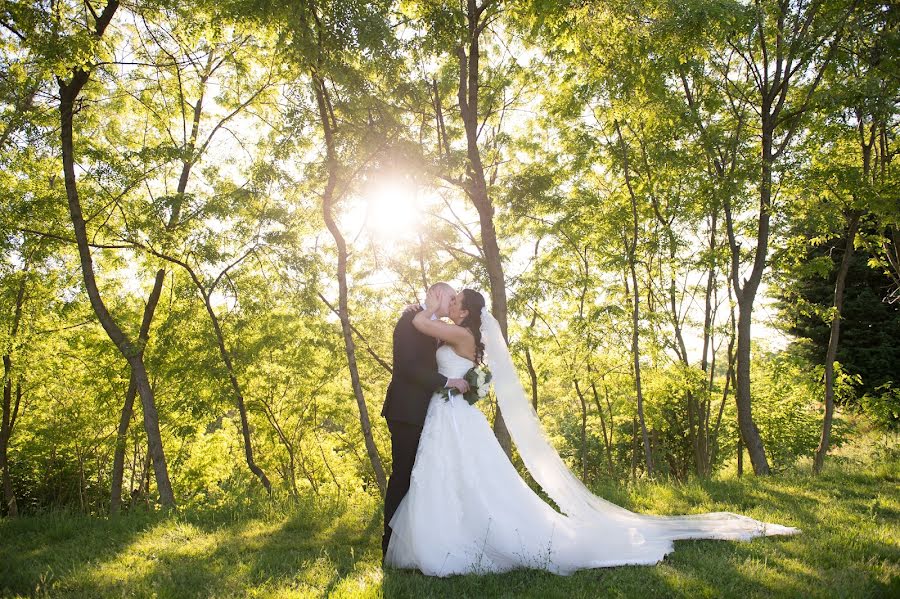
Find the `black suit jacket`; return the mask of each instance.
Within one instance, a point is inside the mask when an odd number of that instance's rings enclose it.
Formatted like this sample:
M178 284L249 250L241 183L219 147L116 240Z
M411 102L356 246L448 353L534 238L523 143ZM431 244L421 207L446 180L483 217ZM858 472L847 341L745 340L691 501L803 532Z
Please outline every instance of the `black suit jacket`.
M381 414L388 420L395 420L420 426L424 424L429 401L434 391L445 386L448 378L437 372L436 350L438 341L417 330L411 322L416 312L409 312L402 315L394 328L393 337L393 375L387 391L386 398Z

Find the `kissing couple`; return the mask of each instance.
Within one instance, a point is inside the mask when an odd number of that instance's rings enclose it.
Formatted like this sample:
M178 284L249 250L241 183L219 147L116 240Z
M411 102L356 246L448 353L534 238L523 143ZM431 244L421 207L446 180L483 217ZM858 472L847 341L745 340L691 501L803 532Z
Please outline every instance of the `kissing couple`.
M582 569L634 564L654 565L674 549L675 539L748 540L756 536L797 534L799 529L763 522L729 512L674 516L637 514L592 494L572 472L551 445L520 382L499 324L487 309L483 294L468 288L457 293L451 285L442 281L428 288L423 306L408 306L393 331L393 373L382 412L390 430L393 467L385 498L382 550L384 566L417 570L432 576L501 572L522 568L541 569L564 575ZM470 373L475 366L489 369L495 397L526 470L560 510L554 509L526 484L499 444L485 415L471 400Z

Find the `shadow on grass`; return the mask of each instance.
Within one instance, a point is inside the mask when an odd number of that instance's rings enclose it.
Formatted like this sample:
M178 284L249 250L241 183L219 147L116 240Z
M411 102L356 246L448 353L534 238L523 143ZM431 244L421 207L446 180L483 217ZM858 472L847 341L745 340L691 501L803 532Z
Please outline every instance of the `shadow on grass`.
M413 571L387 569L384 574L383 585L384 598L391 599L430 597L535 597L584 598L607 597L638 597L644 599L655 597L718 597L725 596L746 597L748 585L760 589L760 596L772 596L772 590L758 586L758 581L737 570L728 562L728 551L709 551L707 546L704 556L708 570L693 570L672 564L670 556L655 566L625 566L578 571L566 577L535 570L519 570L503 574L456 576L441 578L428 577ZM773 595L784 595L783 590Z
M361 569L370 569L376 555L380 561L380 546L373 542L381 525L381 513L369 505L351 506L303 501L284 513L271 513L236 522L221 515L199 516L193 515L164 522L112 559L96 565L89 574L71 584L73 591L91 590L95 595L161 596L166 597L245 596L253 592L265 596L281 593L294 593L304 596L330 596L335 587L350 577L358 576ZM123 572L122 563L133 565Z
M0 595L17 594L31 595L45 592L72 574L83 570L96 560L111 559L131 543L135 537L165 518L165 514L137 511L115 519L102 519L64 511L58 511L36 516L0 521Z
M416 572L380 568L381 509L377 500L363 496L350 500L307 499L287 504L265 502L208 511L192 510L173 515L134 513L114 522L63 513L0 523L0 594L38 594L47 587L53 596L216 597L262 596L367 597L660 597L763 597L900 596L900 549L890 543L898 524L883 517L896 512L897 492L871 473L837 471L818 477L795 473L776 478L717 479L677 485L649 485L600 494L632 509L644 508L673 514L702 505L751 515L804 529L800 536L759 538L749 542L677 541L674 552L658 565L583 570L565 578L534 569L479 576L428 577ZM877 495L883 504L872 504Z

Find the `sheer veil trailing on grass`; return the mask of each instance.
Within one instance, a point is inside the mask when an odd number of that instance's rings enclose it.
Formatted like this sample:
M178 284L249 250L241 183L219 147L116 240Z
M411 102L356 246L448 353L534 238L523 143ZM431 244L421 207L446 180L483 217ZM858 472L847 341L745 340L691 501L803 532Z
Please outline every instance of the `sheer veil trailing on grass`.
M407 492L390 521L392 533L385 557L386 565L415 569L434 576L505 571L521 568L538 568L564 575L582 569L634 564L655 564L674 548L674 540L699 538L742 540L762 535L793 534L797 530L729 513L667 517L636 514L593 495L569 470L548 441L520 383L498 323L487 311L483 311L481 328L487 366L491 369L498 401L508 428L530 473L562 511L558 513L526 484L499 445L483 412L458 394L435 392L431 397ZM444 344L437 349L438 370L449 378L463 377L474 365L473 361L456 353L450 345Z
M799 533L798 529L759 521L738 514L723 512L676 516L643 515L634 513L592 494L569 469L549 442L520 382L497 320L484 308L482 312L482 339L485 345L485 362L492 372L494 389L505 423L529 473L565 515L574 520L593 527L599 525L607 530L623 527L629 531L629 537L637 544L652 547L679 539L707 539L744 540L763 535L787 535Z

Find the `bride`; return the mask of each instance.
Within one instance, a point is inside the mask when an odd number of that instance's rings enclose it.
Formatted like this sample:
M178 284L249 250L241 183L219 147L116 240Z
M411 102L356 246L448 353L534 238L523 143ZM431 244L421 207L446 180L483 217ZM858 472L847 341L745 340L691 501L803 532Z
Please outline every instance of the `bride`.
M636 514L595 496L570 472L546 438L532 406L526 399L498 323L485 307L484 296L468 288L458 294L428 297L425 309L414 316L413 325L422 332L443 342L437 350L438 371L449 378L463 377L475 364L484 362L492 372L495 395L511 435L531 476L561 510L561 514L545 502L523 481L496 440L484 414L451 389L449 396L437 391L431 399L416 456L409 489L389 523L393 531L384 560L387 566L418 569L426 575L443 576L470 573L502 572L519 568L535 568L566 575L576 570L630 564L655 564L674 548L674 539L713 539L744 540L763 535L798 534L798 529L763 522L726 512L671 517ZM443 305L453 324L431 319Z

